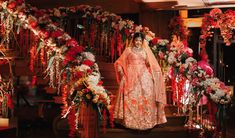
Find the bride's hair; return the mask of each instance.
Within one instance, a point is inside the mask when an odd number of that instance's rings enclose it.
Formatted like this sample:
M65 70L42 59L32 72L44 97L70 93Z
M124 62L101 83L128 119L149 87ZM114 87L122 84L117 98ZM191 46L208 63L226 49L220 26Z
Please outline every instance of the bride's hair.
M133 41L134 40L138 37L140 37L143 41L145 39L145 35L144 34L140 32L136 32L133 37Z

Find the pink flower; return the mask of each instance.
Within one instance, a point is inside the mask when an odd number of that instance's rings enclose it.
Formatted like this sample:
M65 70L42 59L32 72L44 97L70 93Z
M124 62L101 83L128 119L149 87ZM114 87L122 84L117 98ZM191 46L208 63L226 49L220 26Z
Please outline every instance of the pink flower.
M164 53L160 51L158 54L159 58L162 59L164 58Z
M189 57L192 57L193 55L193 50L190 48L188 47L184 49L186 53Z
M211 87L207 87L206 89L206 93L211 93L212 92L212 88Z

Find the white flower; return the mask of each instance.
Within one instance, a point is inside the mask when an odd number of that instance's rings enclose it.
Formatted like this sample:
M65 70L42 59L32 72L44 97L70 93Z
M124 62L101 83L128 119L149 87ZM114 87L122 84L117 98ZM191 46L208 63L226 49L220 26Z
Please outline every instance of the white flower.
M216 96L221 97L225 96L224 90L223 92L221 89L218 89L215 94Z
M190 57L188 58L187 58L185 62L189 64L190 63L196 63L196 60L194 58Z
M84 72L88 70L89 68L90 70L90 67L86 65L82 64L79 68L79 70Z
M120 20L119 23L119 30L122 30L125 25L126 25L126 21Z
M88 75L87 82L89 86L88 87L93 90L95 91L98 89L96 87L99 81L99 78L95 77L97 76L90 75L89 77Z
M170 42L166 39L159 39L158 41L158 45L164 46L168 44Z
M83 52L82 55L83 56L88 59L92 61L93 62L95 62L95 56L90 52Z
M56 17L60 17L61 15L60 10L59 10L55 8L54 9L54 14Z
M140 32L142 29L143 28L142 25L138 25L140 26L136 26L135 31L136 32Z

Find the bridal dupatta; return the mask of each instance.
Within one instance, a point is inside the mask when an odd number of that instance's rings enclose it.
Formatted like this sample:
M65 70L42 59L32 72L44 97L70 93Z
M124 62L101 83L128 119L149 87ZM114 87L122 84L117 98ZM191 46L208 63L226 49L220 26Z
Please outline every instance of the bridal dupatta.
M147 55L147 58L150 65L150 71L154 81L154 91L156 94L156 98L155 96L156 101L162 104L166 104L166 95L165 90L164 77L163 77L161 69L156 59L148 45L146 41L144 41L143 46L142 46ZM129 85L128 82L127 68L128 65L126 60L130 49L130 47L127 47L119 58L118 58L114 64L116 75L117 81L120 86L120 84L122 79L118 71L118 64L123 69L124 77L125 82L122 83L126 83L125 84L123 89Z

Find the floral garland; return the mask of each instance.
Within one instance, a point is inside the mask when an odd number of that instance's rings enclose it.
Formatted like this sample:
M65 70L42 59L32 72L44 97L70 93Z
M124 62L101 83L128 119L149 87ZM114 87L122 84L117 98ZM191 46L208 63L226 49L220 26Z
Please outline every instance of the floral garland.
M23 27L28 29L32 31L38 39L40 45L37 48L38 52L42 48L46 49L46 54L48 59L47 64L48 66L47 71L50 76L50 84L53 88L55 85L55 80L59 89L61 84L68 89L62 89L68 91L63 91L63 99L67 99L68 97L68 102L64 100L64 106L62 112L65 118L70 112L71 107L76 107L76 113L79 112L79 105L83 102L90 103L95 106L98 111L103 110L109 109L110 105L110 100L108 95L106 91L101 84L100 78L100 74L93 54L88 50L84 47L78 45L77 41L73 39L66 33L48 18L50 16L44 16L38 19L36 15L41 12L40 11L32 13L33 9L35 11L37 10L29 5L25 5L23 0L12 0L8 1L0 1L2 17L11 16L14 20L14 24L18 25L18 27ZM76 125L71 126L71 130L77 129L78 120L77 118L69 121L74 121ZM60 78L61 74L63 74L63 78ZM60 70L60 65L62 67Z
M217 78L213 77L213 75L208 69L203 66L192 57L192 50L189 48L182 49L178 47L172 47L167 43L161 43L168 41L157 38L153 38L150 42L150 47L157 58L164 62L169 68L170 65L171 69L168 73L168 77L169 75L171 79L177 79L177 84L171 83L178 86L177 101L177 105L182 107L182 110L189 111L189 118L186 126L191 127L196 127L196 123L203 127L204 130L210 128L211 128L211 131L219 131L222 126L224 110L224 107L231 102L231 89L222 82ZM196 120L192 118L194 113L193 108L197 109L199 104L200 105L204 104L202 96L206 96L209 102L207 102L208 112L206 119L207 121L198 121L199 113L198 109L195 113L197 117ZM182 86L186 86L186 80L188 80L189 84L187 89ZM201 114L201 119L203 120L203 114ZM175 96L173 92L173 101Z
M213 33L214 29L220 29L221 35L223 37L225 45L230 45L234 28L235 28L235 11L231 10L227 10L224 14L220 9L216 8L217 9L212 9L209 14L205 14L203 19L202 21L200 41L200 47L203 49L205 49L206 43L206 39L213 36Z

